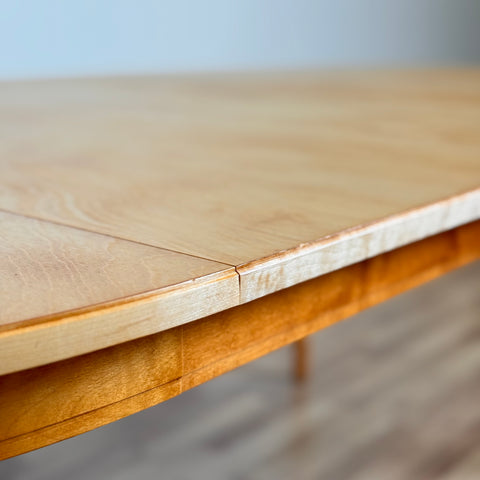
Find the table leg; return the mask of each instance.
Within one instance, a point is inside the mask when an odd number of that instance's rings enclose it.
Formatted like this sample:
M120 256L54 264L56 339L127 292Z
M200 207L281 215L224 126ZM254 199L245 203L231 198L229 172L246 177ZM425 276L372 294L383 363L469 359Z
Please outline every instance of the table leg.
M294 380L297 382L303 382L307 378L309 371L309 347L308 340L306 337L297 341L293 344L294 350Z

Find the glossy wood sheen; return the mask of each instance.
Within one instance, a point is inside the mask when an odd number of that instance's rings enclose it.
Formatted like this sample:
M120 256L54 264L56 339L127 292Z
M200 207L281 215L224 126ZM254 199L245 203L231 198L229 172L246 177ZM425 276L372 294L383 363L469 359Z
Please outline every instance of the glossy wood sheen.
M5 83L0 90L0 156L2 163L0 206L6 209L242 267L248 284L249 265L256 269L264 257L300 256L303 246L324 248L325 238L348 231L347 238L356 238L366 224L374 224L378 234L390 237L390 249L416 239L417 225L406 225L408 231L389 236L390 223L383 226L384 218L397 214L396 224L408 219L413 210L475 189L478 194L464 198L453 215L442 211L430 221L430 214L421 219L425 236L474 220L479 217L480 151L480 71L359 72L286 74L248 74L116 78ZM257 298L269 292L255 278L245 300ZM279 281L278 289L288 286L291 272L287 272L283 283ZM298 273L293 284L324 272L320 270L303 279ZM455 221L442 224L442 214Z
M0 212L0 375L88 352L172 327L182 323L188 318L192 320L233 306L238 304L238 280L234 269L226 265L132 242L20 216Z
M480 218L480 70L457 71L363 72L208 75L6 82L0 83L0 207L13 228L5 227L1 298L8 305L0 311L0 373L7 373L64 359L170 328L258 298Z
M151 336L57 363L0 377L0 459L16 455L92 429L167 399L277 348L303 337L403 291L432 279L451 269L480 258L480 222L476 222L328 274L235 308Z
M0 212L0 303L1 307L0 330L6 330L14 327L16 322L22 325L28 324L27 320L38 317L48 317L54 314L87 306L110 302L114 303L134 296L138 298L154 292L158 295L163 291L188 290L194 279L197 288L210 281L211 287L220 291L223 278L225 283L222 295L226 296L225 309L238 303L235 290L235 279L232 291L228 281L234 274L234 269L229 266L136 243L7 213Z
M306 382L295 385L289 375L294 345L272 353L162 404L117 422L38 451L0 462L0 479L5 480L40 480L77 480L93 479L142 480L162 479L229 480L478 480L480 453L480 381L480 298L478 294L479 262L460 269L308 337L311 348L310 373Z

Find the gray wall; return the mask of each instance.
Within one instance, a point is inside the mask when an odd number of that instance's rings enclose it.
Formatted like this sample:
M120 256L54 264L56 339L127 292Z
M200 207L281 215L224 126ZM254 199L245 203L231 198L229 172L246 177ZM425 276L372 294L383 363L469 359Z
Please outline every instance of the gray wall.
M324 66L345 66L434 65L480 63L480 0L189 0L128 0L0 0L0 78L30 77L86 74L152 72L190 70L315 67Z

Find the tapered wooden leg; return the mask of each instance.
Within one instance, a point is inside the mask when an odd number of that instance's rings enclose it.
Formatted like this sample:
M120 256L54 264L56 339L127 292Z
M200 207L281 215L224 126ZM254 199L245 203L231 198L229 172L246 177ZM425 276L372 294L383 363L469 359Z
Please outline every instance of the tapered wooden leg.
M302 382L307 378L308 372L309 355L308 348L308 340L306 337L297 341L293 344L294 350L294 380L298 382Z

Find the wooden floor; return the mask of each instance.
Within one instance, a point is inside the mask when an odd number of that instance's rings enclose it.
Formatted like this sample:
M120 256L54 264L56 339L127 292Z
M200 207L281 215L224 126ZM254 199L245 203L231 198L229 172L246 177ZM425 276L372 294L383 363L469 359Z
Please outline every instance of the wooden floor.
M161 479L235 479L416 480L472 480L480 478L480 263L476 263L312 336L312 376L302 385L293 383L290 377L293 349L283 349L158 406L79 437L0 463L0 480Z

